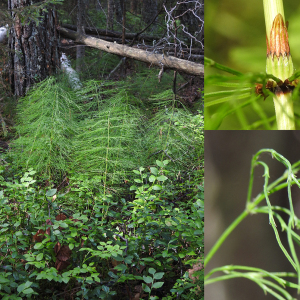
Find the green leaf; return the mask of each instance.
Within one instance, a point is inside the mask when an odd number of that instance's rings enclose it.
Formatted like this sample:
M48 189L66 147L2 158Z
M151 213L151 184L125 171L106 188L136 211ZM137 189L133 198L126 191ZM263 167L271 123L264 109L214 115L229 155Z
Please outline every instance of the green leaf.
M158 179L156 180L160 181L164 181L168 179L166 176L162 175L156 178Z
M164 273L165 272L159 272L155 274L154 274L153 278L154 276L154 279L161 279L163 277Z
M156 159L156 163L159 167L163 168L161 167L164 167L164 165L161 161L157 160Z
M153 278L149 276L143 276L143 280L147 283L152 283L153 282Z
M20 285L19 285L17 289L18 293L21 293L26 287L25 288L25 283Z
M158 169L155 167L150 167L151 174L152 172L155 176L158 175Z
M11 281L6 278L2 276L0 276L0 283L7 283Z
M155 260L154 259L150 257L146 258L143 258L141 259L147 262L151 262Z
M149 268L148 272L151 274L155 274L156 272L157 271L153 268Z
M162 186L158 185L153 185L152 189L153 187L153 190L161 190L162 188Z
M145 292L150 293L151 290L150 289L145 283L142 283L142 287Z
M161 286L165 283L163 282L157 282L153 284L152 287L154 288L158 288L163 287Z
M127 266L123 264L120 264L115 267L113 268L116 270L118 270L123 271L127 269Z
M34 293L34 290L31 288L30 288L23 290L23 293L26 294L30 294Z
M70 279L69 277L65 277L63 279L62 277L62 281L65 283L68 283Z
M59 224L60 227L64 228L68 228L68 224L65 223L61 221Z
M153 175L152 174L149 178L149 182L154 182L156 179L157 178Z
M126 257L125 256L124 262L127 264L131 264L132 262L133 256L131 255Z
M39 253L36 257L37 262L38 261L42 260L43 256L43 253Z
M24 288L29 288L33 283L34 282L27 281L24 286L26 287Z
M46 196L51 197L55 195L57 191L57 189L53 189L49 190L46 192Z
M37 243L34 245L34 249L40 249L44 248L44 247L43 243Z
M130 186L130 191L135 190L137 190L137 188L134 184L133 186Z

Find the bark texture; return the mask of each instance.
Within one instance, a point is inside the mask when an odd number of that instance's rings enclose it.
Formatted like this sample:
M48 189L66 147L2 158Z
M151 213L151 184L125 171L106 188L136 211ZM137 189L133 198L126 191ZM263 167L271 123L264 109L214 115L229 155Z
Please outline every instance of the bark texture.
M107 25L106 29L109 30L113 30L114 13L114 0L108 0L107 3Z
M29 0L17 1L19 0L8 0L8 9L11 10L11 15L13 19L13 25L10 31L9 43L10 53L10 83L15 96L19 97L24 95L34 83L44 80L48 76L54 73L56 69L60 65L58 49L58 35L56 30L57 22L55 13L50 9L46 12L41 13L38 26L32 21L22 24L16 10L29 5L33 2Z
M84 27L84 22L86 5L85 0L78 0L77 3L77 32L80 34L85 34ZM76 71L79 73L81 73L82 69L83 59L85 55L85 46L81 45L77 45L76 52Z
M151 52L147 52L143 50L129 47L125 45L121 45L116 43L107 42L107 41L84 35L81 35L75 32L62 27L58 27L58 31L63 35L68 38L72 39L79 43L111 53L126 57L132 58L141 61L155 65L160 67L164 66L165 70L166 68L173 69L184 72L188 74L195 75L204 76L204 67L202 64L191 62L186 60L180 59L174 57L157 54Z
M158 10L157 9L157 0L143 0L142 3L142 13L143 21L146 23L144 24L149 24L157 14Z

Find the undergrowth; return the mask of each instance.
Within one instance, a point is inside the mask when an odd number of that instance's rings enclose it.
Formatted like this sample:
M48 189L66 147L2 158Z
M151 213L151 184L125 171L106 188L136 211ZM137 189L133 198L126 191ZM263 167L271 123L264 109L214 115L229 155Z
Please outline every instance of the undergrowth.
M181 295L182 299L200 299L203 295L203 269L201 260L203 251L203 186L195 182L201 182L201 176L190 183L189 203L175 203L165 187L170 188L168 161L156 161L156 167L151 167L149 171L142 167L134 171L135 183L129 189L136 192L133 202L113 195L94 194L77 197L76 206L67 208L65 204L68 194L58 194L56 189L39 189L34 179L35 171L30 170L24 174L21 179L10 182L0 178L3 189L0 195L1 200L0 218L1 222L0 237L2 257L0 271L0 279L2 299L22 299L26 297L34 299L113 299L117 295L119 299L128 299L128 295L135 295L135 299L147 297L153 299L174 299Z

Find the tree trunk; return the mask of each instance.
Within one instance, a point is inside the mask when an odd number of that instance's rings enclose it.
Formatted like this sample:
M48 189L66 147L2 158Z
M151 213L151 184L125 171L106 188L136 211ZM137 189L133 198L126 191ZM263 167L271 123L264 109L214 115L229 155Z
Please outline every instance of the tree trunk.
M26 6L29 6L32 1L28 0L19 1L17 0L8 0L8 9L11 10L11 14L13 21L13 25L10 31L9 43L10 53L10 83L15 96L23 96L34 83L44 80L48 76L56 72L55 71L60 65L58 49L58 37L56 29L57 21L55 12L49 8L47 12L42 12L39 18L39 22L38 26L34 21L26 22L26 25L21 23L20 18L14 9L21 9Z
M85 34L84 26L85 10L86 9L85 4L86 4L85 1L87 0L78 0L77 3L77 32L80 34ZM80 74L82 70L83 59L85 54L85 46L83 45L77 45L76 50L76 70L78 74Z
M137 0L130 0L130 11L134 14L138 13L137 12L137 3L138 5Z
M160 67L164 66L164 69L173 69L184 72L188 74L195 75L204 76L204 67L202 64L196 63L181 59L169 56L147 52L143 50L139 49L132 48L127 46L109 42L103 40L88 36L84 35L80 35L75 32L62 27L58 27L58 31L63 35L68 38L75 40L79 43L84 44L91 47L99 49L103 51L134 59L155 65Z
M108 0L107 3L107 25L106 29L109 30L113 30L113 26L114 12L114 0Z
M123 8L123 0L119 0L115 1L115 9L116 19L119 24L122 24Z
M149 24L157 14L158 10L157 9L157 0L143 0L142 12L143 22L144 20L145 24Z

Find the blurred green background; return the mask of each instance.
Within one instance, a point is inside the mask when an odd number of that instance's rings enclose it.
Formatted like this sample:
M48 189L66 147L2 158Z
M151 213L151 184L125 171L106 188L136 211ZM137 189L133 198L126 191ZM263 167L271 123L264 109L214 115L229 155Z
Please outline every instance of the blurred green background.
M205 3L205 56L212 59L216 62L232 68L244 73L253 72L265 72L266 58L266 36L263 6L263 0L242 1L238 0L210 0ZM284 0L285 19L289 22L288 32L291 52L295 70L300 70L300 31L300 1L290 0ZM240 129L241 117L237 111L224 119L218 128L205 128L208 129ZM258 100L258 104L268 119L275 114L272 100L270 96L264 102L263 98ZM242 113L250 124L262 118L251 105L244 107ZM215 105L206 110L207 124L210 124L209 120L218 109L220 110L223 105ZM205 78L213 74L220 74L225 75L227 74L210 67L205 67ZM205 82L205 94L219 89ZM295 113L300 115L300 107L299 103L295 103ZM266 127L258 127L254 129L267 129ZM275 120L274 127L269 129L275 129Z

